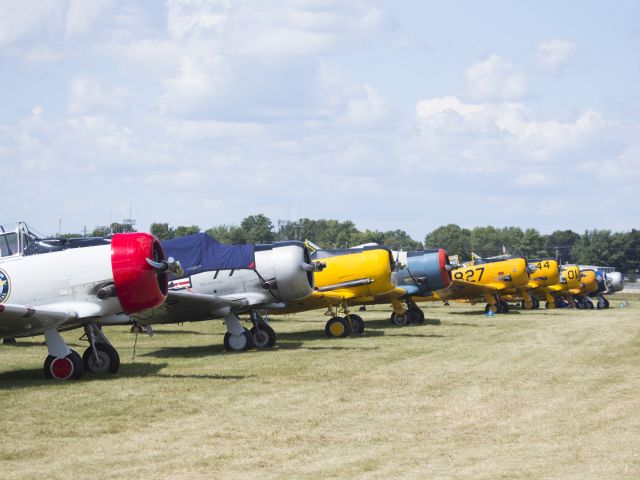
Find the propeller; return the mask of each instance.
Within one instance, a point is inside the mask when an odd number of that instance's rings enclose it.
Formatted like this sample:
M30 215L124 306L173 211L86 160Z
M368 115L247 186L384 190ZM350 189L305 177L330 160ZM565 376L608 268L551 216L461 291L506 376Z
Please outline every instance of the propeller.
M156 261L149 258L146 259L147 263L152 267L159 273L171 273L177 276L181 276L185 273L179 261L175 260L173 257L169 257L167 260Z

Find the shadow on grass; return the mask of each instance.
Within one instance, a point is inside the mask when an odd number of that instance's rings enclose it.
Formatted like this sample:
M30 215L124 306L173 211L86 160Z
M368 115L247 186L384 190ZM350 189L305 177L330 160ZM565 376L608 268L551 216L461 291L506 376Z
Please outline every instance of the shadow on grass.
M486 327L496 327L496 325L494 324L479 324L461 323L448 323L447 325L452 326L456 326L475 327L479 327L477 328Z
M390 336L399 337L420 338L446 338L446 335L436 334L406 333L393 333L395 334L390 334Z
M484 311L477 310L479 311L452 312L450 312L450 315L475 316L482 317L486 316L486 312L485 314ZM505 317L511 315L519 315L523 312L519 311L509 311L511 312L505 314L503 313L495 314L499 317Z
M385 319L383 320L369 320L365 321L366 329L379 330L395 330L400 328L413 327L440 326L443 323L438 319L425 319L424 323L420 324L411 323L405 326L397 326L391 323L390 319Z
M191 375L181 374L153 374L152 377L172 379L195 379L218 380L243 380L241 379L256 377L253 375L248 376L236 375L227 375L205 374L195 374Z
M45 386L55 386L63 384L71 385L79 382L82 383L92 381L117 380L121 378L143 377L150 376L157 376L159 371L169 365L165 363L162 364L135 363L131 364L123 364L117 374L107 374L95 375L88 372L84 373L81 379L70 382L63 382L44 378L43 368L37 369L23 369L7 372L0 374L0 390L7 390L31 388L35 388Z

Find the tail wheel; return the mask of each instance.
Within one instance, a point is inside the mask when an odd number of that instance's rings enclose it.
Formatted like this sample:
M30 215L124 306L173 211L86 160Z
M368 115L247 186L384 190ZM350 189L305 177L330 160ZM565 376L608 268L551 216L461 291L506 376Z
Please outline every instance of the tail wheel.
M346 318L348 319L351 324L352 333L358 334L362 334L365 329L365 323L363 319L359 315L353 314L348 314Z
M273 347L276 343L276 334L274 330L267 324L261 323L258 330L255 326L251 328L250 332L252 336L253 345L257 348L269 348Z
M405 311L404 313L400 314L398 314L394 312L391 314L391 321L394 325L399 326L404 326L408 324L409 322L409 313Z
M325 329L325 333L327 337L340 338L348 337L351 333L351 326L350 322L346 319L341 317L332 317L326 324Z
M58 380L73 380L78 379L82 376L84 369L82 360L78 353L71 349L71 353L65 357L57 357L50 355L48 355L44 363L44 374L46 378Z
M252 339L252 335L248 329L244 328L243 334L239 335L232 335L231 333L227 332L224 337L224 346L227 351L245 351L249 349L253 346Z
M92 347L87 348L83 354L82 359L85 370L95 374L107 373L115 374L119 370L120 360L118 352L111 345L103 343L95 343L98 359L96 359L96 355L94 355Z
M414 308L409 311L410 316L413 323L419 324L423 324L425 320L424 312L419 308Z

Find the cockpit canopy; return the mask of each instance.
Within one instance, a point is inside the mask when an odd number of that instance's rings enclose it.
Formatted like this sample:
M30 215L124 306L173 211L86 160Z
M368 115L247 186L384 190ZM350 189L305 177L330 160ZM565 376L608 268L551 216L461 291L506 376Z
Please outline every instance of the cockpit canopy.
M46 253L74 248L107 244L112 240L109 238L94 237L80 238L44 238L38 233L23 222L0 225L0 258L4 258L39 254Z

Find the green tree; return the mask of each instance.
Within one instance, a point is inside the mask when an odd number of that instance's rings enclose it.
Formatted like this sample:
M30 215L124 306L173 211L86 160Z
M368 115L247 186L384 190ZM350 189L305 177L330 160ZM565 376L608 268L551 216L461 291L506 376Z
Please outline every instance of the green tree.
M530 228L525 230L519 246L519 253L528 258L542 258L545 254L545 240L536 229Z
M150 233L155 236L160 240L166 240L170 239L175 237L174 236L173 230L168 223L152 223L150 226Z
M427 235L426 235L424 244L425 248L442 248L446 250L449 255L459 255L461 260L466 260L470 259L471 243L471 233L468 229L464 229L455 224L447 224L449 225L439 227Z
M575 260L571 253L574 244L580 239L580 235L570 230L556 230L546 238L546 254L551 257L556 259L562 263L573 263Z
M271 220L262 214L248 216L243 219L240 225L243 237L244 243L270 243L274 241L276 237Z
M200 231L200 227L196 225L191 225L193 226L180 226L176 227L173 231L173 236L176 237L180 237L197 233L201 232Z

